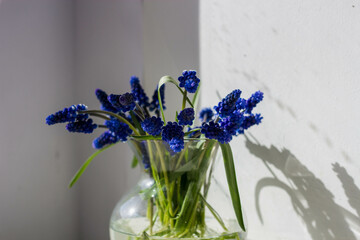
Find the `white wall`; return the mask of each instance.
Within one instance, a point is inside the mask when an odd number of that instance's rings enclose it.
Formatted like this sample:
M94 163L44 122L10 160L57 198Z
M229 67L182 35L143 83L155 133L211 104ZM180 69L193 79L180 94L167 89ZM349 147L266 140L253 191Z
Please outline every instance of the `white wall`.
M78 239L78 219L77 202L78 192L67 190L67 184L78 164L74 156L75 150L72 135L64 131L63 127L50 127L45 124L45 117L51 113L73 103L74 98L73 77L74 70L73 59L73 17L73 2L65 0L6 0L0 2L0 165L0 239L9 240L27 239L31 240L50 239L66 239L73 240Z
M360 102L359 92L360 86L360 6L358 2L349 0L343 1L308 0L304 1L283 1L203 0L200 4L200 50L201 72L203 83L202 106L214 106L218 100L214 98L216 90L223 96L235 88L240 88L246 97L259 88L265 93L265 98L257 110L265 116L262 124L253 128L247 138L241 136L232 142L237 164L242 201L247 213L250 239L311 239L315 240L332 239L360 239L360 198L359 155L360 131L356 124L360 121L360 114L357 108ZM259 209L255 204L258 199Z

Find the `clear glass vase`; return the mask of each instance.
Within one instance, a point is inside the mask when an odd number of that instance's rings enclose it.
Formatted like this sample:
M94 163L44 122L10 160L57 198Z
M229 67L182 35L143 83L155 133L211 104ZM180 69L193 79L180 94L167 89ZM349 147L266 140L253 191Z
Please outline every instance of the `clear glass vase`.
M111 240L134 239L175 239L182 238L195 239L245 239L246 234L241 229L237 221L229 195L218 184L212 173L217 164L216 155L218 147L217 141L196 139L185 141L185 148L179 153L173 152L167 143L160 140L138 140L132 139L128 141L143 170L142 177L134 188L120 200L113 211L110 223L110 234Z

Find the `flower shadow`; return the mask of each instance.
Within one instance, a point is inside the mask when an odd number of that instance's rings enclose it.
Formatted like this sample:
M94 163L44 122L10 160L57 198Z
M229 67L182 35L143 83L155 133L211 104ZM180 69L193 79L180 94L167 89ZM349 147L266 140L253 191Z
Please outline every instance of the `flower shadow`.
M352 229L358 229L360 225L359 217L353 214L339 205L334 200L334 196L326 187L322 181L318 178L292 154L289 150L285 148L281 150L272 145L269 148L255 141L250 140L246 135L246 146L250 153L263 161L268 170L272 173L273 177L265 177L258 181L255 191L256 208L259 219L263 223L259 200L261 191L266 187L277 187L285 191L290 197L294 210L302 219L305 224L307 229L313 240L323 240L340 239L355 240L357 239ZM280 180L273 170L274 167L279 170L287 180L286 182ZM347 176L337 167L342 177L339 179L344 179L344 182L351 183ZM351 229L347 221L352 223ZM346 188L343 182L344 190Z

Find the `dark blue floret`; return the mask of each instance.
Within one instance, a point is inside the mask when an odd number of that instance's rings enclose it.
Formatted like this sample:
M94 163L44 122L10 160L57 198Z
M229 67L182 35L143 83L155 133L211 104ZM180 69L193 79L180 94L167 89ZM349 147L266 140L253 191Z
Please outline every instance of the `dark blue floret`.
M87 119L88 119L89 115L87 114L77 114L76 121L83 121ZM82 104L78 104L76 107L77 111L84 111L88 109L86 105Z
M202 126L201 133L205 134L205 137L211 139L215 139L221 143L227 143L231 141L232 137L231 135L222 128L221 128L219 124L214 122L215 121L211 121L208 123L203 123Z
M183 128L175 122L168 122L166 126L163 127L162 136L162 140L168 142L170 146L170 147L174 152L178 152L182 150L180 149L183 149L184 135Z
M182 87L184 87L186 91L187 91L190 93L195 93L198 87L200 80L196 75L196 71L192 70L188 70L190 71L183 71L182 76L178 77L178 79L180 82L179 86Z
M247 102L246 99L242 98L239 98L237 102L236 103L236 108L237 110L241 110L246 109L246 105L247 107L246 102Z
M236 135L237 132L241 126L242 123L244 119L244 114L238 110L239 111L234 111L231 115L225 118L221 119L220 124L221 128L222 128L227 132L232 135Z
M254 107L256 107L257 104L263 100L263 98L264 94L260 91L258 91L253 94L252 95L246 102L246 111L247 113L251 113Z
M46 118L46 122L48 125L52 125L58 123L70 122L74 122L76 120L84 120L89 117L88 116L87 114L79 114L78 111L82 111L87 109L87 107L85 105L81 104L77 105L73 105L68 108L65 108L62 110L50 115Z
M101 134L98 138L94 139L93 144L93 148L97 149L101 149L102 148L106 145L116 143L118 140L114 133L110 131L105 131L105 132Z
M223 118L228 116L234 111L236 107L236 103L238 100L240 96L241 92L241 90L237 89L228 94L221 102L219 102L218 106L216 106L214 107L215 111L219 114L219 116Z
M110 94L107 98L109 102L110 102L112 106L118 110L121 109L122 105L120 104L119 99L120 95L114 94Z
M134 105L134 103L135 99L133 94L131 93L126 93L121 95L120 94L119 100L120 104L122 104L124 106Z
M154 117L148 118L146 118L142 123L141 121L141 126L145 132L149 133L149 134L154 136L159 135L160 135L164 123L161 119L161 118L153 116Z
M145 107L149 106L149 100L142 87L139 80L136 76L132 76L130 80L130 82L132 93L133 93L136 100L141 107Z
M175 152L180 152L184 147L184 140L182 139L172 138L174 139L170 140L169 144L171 149Z
M117 141L121 140L122 141L126 141L128 136L132 133L132 131L127 124L124 123L115 118L111 118L111 120L106 120L105 123L109 130L110 131L114 133L117 139Z
M86 133L88 134L93 132L93 130L97 128L97 125L93 123L93 120L91 119L87 119L87 120L72 122L71 122L66 125L66 129L70 132Z
M117 109L110 103L108 99L108 95L104 91L100 89L96 89L95 92L96 95L101 104L101 109L107 111L114 112L112 113L117 113L118 111L118 109Z
M108 96L108 100L112 105L115 108L119 111L126 112L134 109L135 107L135 99L133 94L131 93L126 93L121 95L111 94Z
M256 124L257 125L261 123L261 120L264 118L259 114L251 114L247 116L245 116L243 121L238 131L239 134L243 134L245 130L246 130L252 126Z
M150 111L154 111L155 109L155 113L159 116L160 112L160 107L158 99L158 88L157 86L152 97L152 102L150 104L149 109ZM162 103L163 108L164 110L166 109L165 104L165 85L162 85L160 88L160 96Z
M205 108L203 109L202 109L199 115L201 121L203 122L207 122L211 121L213 116L214 116L214 114L211 108Z
M186 125L192 125L195 118L195 113L193 108L185 108L179 113L177 117L178 119L178 124L181 125L185 126Z

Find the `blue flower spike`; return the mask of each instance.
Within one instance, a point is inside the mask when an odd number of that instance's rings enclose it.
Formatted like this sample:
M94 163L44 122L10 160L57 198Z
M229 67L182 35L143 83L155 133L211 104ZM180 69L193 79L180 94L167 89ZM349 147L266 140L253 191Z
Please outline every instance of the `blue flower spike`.
M115 108L119 111L124 112L126 112L134 109L135 107L135 101L134 94L130 93L126 93L121 95L111 94L108 96L108 100L113 106Z
M93 132L93 130L97 128L97 124L94 124L92 119L88 119L86 120L78 121L74 122L71 122L66 125L66 129L70 132L74 132L81 133L89 134Z
M196 75L196 71L192 70L186 71L187 70L183 71L182 76L178 77L179 82L180 82L179 86L185 88L186 91L190 93L195 93L199 85L200 80Z
M183 127L179 125L175 122L168 122L166 126L163 127L162 136L162 140L168 143L169 143L171 149L175 152L180 152L184 147L184 136Z
M195 113L193 108L185 108L179 113L177 117L178 119L178 124L183 126L188 125L192 125L195 118Z
M238 111L235 111L229 116L220 120L220 124L221 128L225 130L227 132L232 135L236 135L237 132L241 126L245 118L243 112L242 113L239 109Z
M100 89L96 89L95 92L96 95L98 99L101 104L101 109L107 111L114 112L112 113L117 113L118 111L118 109L116 108L109 102L107 93L104 91Z
M129 127L128 125L122 122L115 118L111 118L111 120L107 120L105 121L105 125L108 127L109 131L113 132L118 142L119 141L127 141L127 137L129 137L132 133L133 132Z
M145 107L149 106L149 99L145 93L140 83L140 81L138 77L134 76L132 76L130 80L131 90L135 98L135 99L141 107Z
M148 118L146 118L142 123L141 121L141 126L145 132L149 133L151 135L155 136L160 135L164 123L161 119L161 118L153 116L154 117Z
M117 139L114 133L110 131L104 131L99 137L95 139L94 140L92 144L93 148L98 149L100 149L109 144L112 144L117 142Z
M253 109L254 108L255 108L257 104L263 100L264 94L260 91L256 91L258 92L253 93L251 97L246 101L246 111L247 113L251 113Z
M240 134L243 134L245 130L246 130L253 126L254 125L259 125L261 122L263 118L260 114L251 114L247 116L246 116L241 124L240 128L236 131Z
M220 123L216 123L213 121L208 122L210 123L203 123L201 131L201 133L205 134L205 137L210 139L214 139L218 140L222 144L230 142L232 140L232 136L222 128L221 127L219 124Z
M160 113L160 105L158 99L158 88L157 86L152 97L152 101L149 106L149 110L152 111L156 110L155 111L155 112L158 116ZM162 104L164 110L166 109L165 104L165 85L162 85L160 88L160 96Z
M64 108L64 109L48 116L46 119L46 123L49 125L53 125L58 123L73 122L76 120L84 120L88 118L88 114L79 114L79 111L83 111L88 109L87 108L84 104L81 104L77 105L73 105L68 108Z
M200 111L199 117L202 123L203 122L207 122L211 121L214 115L214 113L212 109L210 108L205 108Z
M219 114L219 116L223 118L231 115L231 114L236 108L236 104L241 94L241 90L237 89L236 89L226 96L222 101L218 103L218 105L214 107L215 111Z

